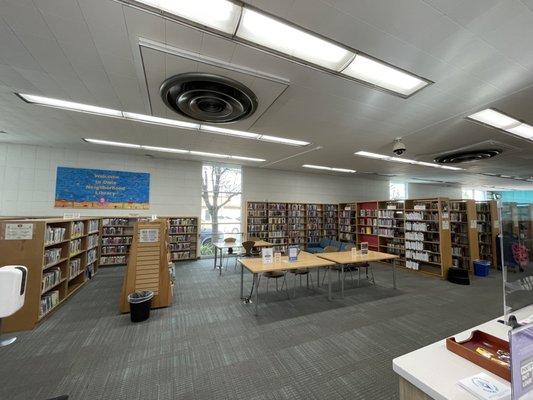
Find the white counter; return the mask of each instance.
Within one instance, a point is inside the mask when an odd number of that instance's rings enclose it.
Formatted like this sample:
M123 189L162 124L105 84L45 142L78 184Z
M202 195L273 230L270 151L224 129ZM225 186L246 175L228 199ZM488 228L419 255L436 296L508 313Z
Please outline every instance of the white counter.
M458 381L481 372L485 372L495 379L507 385L508 382L446 349L445 339L399 357L393 360L393 367L394 371L418 389L436 400L475 400L476 398L457 385ZM509 327L496 321L502 318L498 318L465 331L455 336L459 341L467 339L470 335L472 330L480 330L508 341ZM533 305L514 313L519 320L528 317L533 314Z

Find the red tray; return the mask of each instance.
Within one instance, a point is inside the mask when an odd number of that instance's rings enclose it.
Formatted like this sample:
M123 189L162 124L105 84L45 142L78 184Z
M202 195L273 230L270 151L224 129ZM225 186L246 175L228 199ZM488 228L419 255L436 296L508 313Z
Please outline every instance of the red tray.
M477 347L481 347L495 355L499 349L509 353L509 342L484 332L477 330L473 330L469 339L462 341L457 341L454 337L446 339L446 346L448 350L453 352L460 356L481 367L510 382L511 380L511 374L510 367L502 365L483 356L476 352Z

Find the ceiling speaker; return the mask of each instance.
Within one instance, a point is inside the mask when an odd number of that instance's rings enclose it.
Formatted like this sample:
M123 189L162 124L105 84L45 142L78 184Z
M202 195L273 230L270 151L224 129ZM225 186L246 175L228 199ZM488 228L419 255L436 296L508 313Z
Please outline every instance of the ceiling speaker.
M174 76L165 80L161 86L160 93L163 100L168 107L181 115L198 121L212 123L224 123L235 122L246 118L253 114L257 108L258 103L255 94L244 85L232 79L220 76L204 73L187 73Z
M502 153L502 149L481 149L479 150L463 151L445 154L440 156L436 157L434 161L441 164L454 164L466 162L483 160L492 158Z

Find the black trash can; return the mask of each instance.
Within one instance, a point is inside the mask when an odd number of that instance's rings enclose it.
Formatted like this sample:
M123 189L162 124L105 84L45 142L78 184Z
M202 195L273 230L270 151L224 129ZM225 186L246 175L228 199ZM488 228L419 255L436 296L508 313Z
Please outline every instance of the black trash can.
M128 295L128 302L130 305L130 316L132 322L140 322L148 319L150 315L151 302L154 295L153 291L138 291Z

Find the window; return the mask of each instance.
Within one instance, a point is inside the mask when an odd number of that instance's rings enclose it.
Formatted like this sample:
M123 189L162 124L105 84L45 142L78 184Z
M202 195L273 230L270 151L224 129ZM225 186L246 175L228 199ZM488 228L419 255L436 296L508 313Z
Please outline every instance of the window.
M236 166L228 166L220 164L204 164L202 168L202 193L201 216L201 255L205 256L214 254L211 243L229 236L240 238L241 228L241 210L242 172L240 167Z
M406 185L405 183L391 182L390 183L390 199L393 200L403 200L407 198L407 190Z
M467 189L463 188L462 191L462 198L465 199L472 199L478 201L483 201L487 200L487 193L484 191L471 189Z

